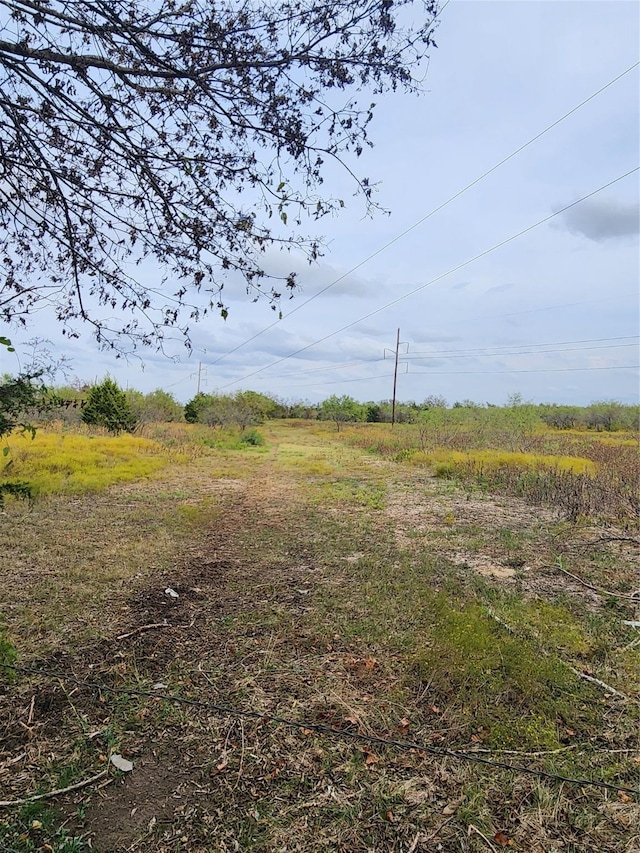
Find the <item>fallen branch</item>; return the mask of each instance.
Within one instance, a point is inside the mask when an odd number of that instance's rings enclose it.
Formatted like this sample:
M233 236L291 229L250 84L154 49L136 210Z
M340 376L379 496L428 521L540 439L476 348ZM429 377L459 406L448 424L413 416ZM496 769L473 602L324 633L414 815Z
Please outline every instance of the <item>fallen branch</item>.
M166 619L160 623L156 623L140 626L134 630L130 632L119 635L116 638L116 640L122 640L139 634L145 631L155 629L170 627L170 626Z
M603 543L604 542L623 542L632 544L640 547L640 540L629 536L604 536L591 541L587 541L580 543L580 547L587 547Z
M102 771L98 774L86 780L70 785L66 787L57 789L41 794L17 800L0 801L0 807L4 808L8 807L25 805L30 803L68 793L88 786L107 776L110 771L107 769Z
M620 598L629 599L638 602L638 597L637 593L629 594L614 592L601 587L596 586L586 581L582 578L570 572L557 564L546 564L541 567L544 568L550 568L558 570L573 579L577 581L586 587L601 594L616 598Z
M599 679L589 675L567 664L570 670L579 677L585 680L595 684L612 693L612 694L624 699L628 699L628 697L611 686Z

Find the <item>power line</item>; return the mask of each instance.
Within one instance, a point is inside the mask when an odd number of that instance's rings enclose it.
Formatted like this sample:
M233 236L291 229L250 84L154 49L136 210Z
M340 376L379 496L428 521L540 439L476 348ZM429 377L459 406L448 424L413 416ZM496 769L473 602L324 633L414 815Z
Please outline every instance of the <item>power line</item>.
M400 357L408 361L412 359L419 360L444 357L457 358L490 357L543 353L556 353L636 346L632 343L618 345L612 344L600 347L582 347L574 349L531 350L512 353L500 351L525 347L560 346L565 347L571 344L638 339L636 335L609 338L587 339L556 342L527 343L462 350L419 351L407 353ZM311 373L322 373L340 369L378 363L386 359L380 358L372 358L322 367L317 367L278 374L275 378L283 378Z
M500 319L552 310L556 311L561 309L595 303L610 301L612 300L621 301L618 295L613 296L609 296L584 300L580 300L575 302L558 304L513 312L506 313L498 315L480 316L478 320ZM634 300L638 300L637 292L633 294Z
M601 343L607 341L617 341L634 339L638 339L640 335L629 335L594 339L583 339L564 341L529 343L506 345L485 346L471 349L457 350L423 351L425 352L418 351L410 353L410 355L442 355L459 353L464 354L470 354L478 352L485 352L489 350L498 350L525 347L558 346L587 343Z
M433 216L509 161L603 92L640 65L640 61L637 61L600 88L595 92L545 128L482 174L403 231L384 244L374 252L294 308L287 314L287 319L339 283L424 223ZM279 324L282 319L278 319L272 323L223 354L210 364L215 365L228 356L236 352Z
M483 757L473 753L443 748L411 741L400 740L334 728L325 724L292 719L243 708L223 705L215 702L188 698L149 690L120 688L81 679L62 673L49 670L4 663L3 667L12 671L45 676L99 692L120 695L138 696L161 700L189 707L196 707L222 714L273 723L301 730L315 731L335 739L377 744L409 751L423 752L439 757L444 757L498 768L556 781L638 795L640 790L594 779L578 779L534 768Z
M587 351L616 348L624 348L638 346L634 343L628 343L626 344L615 344L600 346L592 346L572 348L551 349L543 350L524 350L517 352L481 352L465 355L448 354L448 358L457 359L504 357L527 355ZM406 363L412 360L419 361L433 359L442 360L444 354L416 355L402 356Z
M313 342L254 371L238 379L221 386L221 389L237 384L279 364L315 346L397 304L407 298L417 293L499 249L570 209L574 207L640 170L639 165L566 206L543 218L478 254L395 299Z
M640 364L614 366L575 368L546 368L519 370L479 371L450 371L412 370L404 375L419 376L452 375L490 375L528 373L567 372L572 372L576 371L583 372L607 370L623 370L640 368ZM346 383L371 381L376 379L389 378L392 373L371 376L323 382L297 383L287 386L291 388L317 387L324 385L338 385Z
M574 368L548 368L517 370L485 371L413 371L411 375L480 375L530 373L548 373L571 372L579 372L609 370L617 370L636 369L640 368L640 364L634 364L632 365L625 365L596 367Z

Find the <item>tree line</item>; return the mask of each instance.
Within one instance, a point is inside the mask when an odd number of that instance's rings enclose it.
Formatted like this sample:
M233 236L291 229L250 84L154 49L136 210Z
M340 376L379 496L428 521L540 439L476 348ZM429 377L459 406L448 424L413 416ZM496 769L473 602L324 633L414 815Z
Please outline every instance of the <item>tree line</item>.
M131 431L146 423L169 422L197 423L212 428L237 428L242 432L272 419L299 419L331 421L339 431L344 424L369 423L390 423L392 419L392 404L390 400L360 402L348 395L333 395L318 403L285 400L248 389L231 395L198 393L183 406L169 391L158 389L146 394L134 389L123 390L110 376L92 385L78 383L59 386L46 386L41 375L14 377L6 375L0 381L0 437L18 428L32 429L31 424L56 420L71 425L83 423L103 427L112 432ZM623 404L612 400L594 402L587 406L574 406L549 403L535 404L523 400L519 394L513 394L505 405L481 404L469 400L457 401L450 406L442 396L430 395L420 402L412 401L396 403L395 418L398 424L417 424L435 429L444 424L463 423L467 424L504 421L505 428L529 430L543 424L554 429L582 429L608 432L639 429L640 406Z

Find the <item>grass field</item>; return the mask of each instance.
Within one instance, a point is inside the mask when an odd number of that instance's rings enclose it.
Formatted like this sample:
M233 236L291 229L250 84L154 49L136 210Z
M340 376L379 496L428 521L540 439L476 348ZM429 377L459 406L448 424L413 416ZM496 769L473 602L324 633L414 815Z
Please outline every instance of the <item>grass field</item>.
M472 444L471 436L421 435L419 429L374 424L340 431L323 424L272 422L261 429L265 446L244 445L236 436L183 425L150 426L145 436L117 438L51 431L13 452L15 476L43 484L33 505L8 498L0 518L4 571L2 656L38 673L5 669L0 694L0 801L17 801L99 777L88 786L34 802L1 807L0 850L117 853L121 851L403 851L636 852L640 844L640 682L640 633L629 623L640 619L634 438L547 433ZM121 773L108 764L113 753L134 761L132 773ZM579 486L579 510L553 497Z

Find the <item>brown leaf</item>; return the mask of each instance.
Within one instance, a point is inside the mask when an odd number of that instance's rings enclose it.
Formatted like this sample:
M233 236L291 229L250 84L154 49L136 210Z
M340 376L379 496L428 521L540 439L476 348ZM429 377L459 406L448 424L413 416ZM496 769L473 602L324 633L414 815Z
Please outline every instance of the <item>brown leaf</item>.
M389 809L386 813L386 819L391 822L392 822L396 819L395 818L392 811L390 810Z
M493 837L494 841L503 846L508 846L512 844L511 839L503 832L498 830Z
M620 801L626 804L632 803L633 799L630 795L623 791L619 791L621 792L618 792L618 797Z
M410 720L406 717L405 717L401 719L399 723L399 727L404 730L408 730L410 726Z
M374 764L378 763L379 759L374 753L367 750L363 750L363 754L365 755L365 762L364 760L365 765L370 766Z

